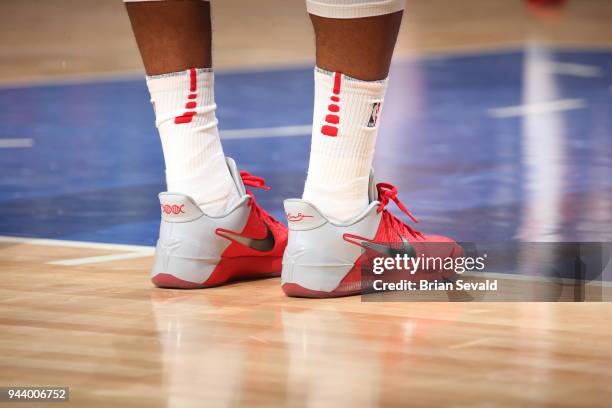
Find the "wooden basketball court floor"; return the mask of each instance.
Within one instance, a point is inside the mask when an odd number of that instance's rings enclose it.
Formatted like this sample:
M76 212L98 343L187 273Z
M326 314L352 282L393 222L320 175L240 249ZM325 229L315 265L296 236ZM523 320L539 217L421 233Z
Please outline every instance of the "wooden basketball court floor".
M62 161L72 161L56 148L68 142L64 134L88 141L102 137L89 128L111 126L95 118L115 113L102 110L91 97L107 102L115 87L134 88L135 117L141 122L131 133L149 132L147 144L156 145L141 77L139 60L121 4L114 1L79 2L75 0L27 2L8 0L0 4L0 89L2 196L4 214L0 219L0 386L70 386L70 405L93 407L273 406L310 407L442 406L457 407L521 406L610 406L612 388L612 308L609 303L534 303L362 302L359 297L325 300L285 298L276 279L241 282L213 289L184 291L153 288L148 281L156 219L154 192L163 188L159 151L143 146L155 159L149 175L122 184L125 161L111 163L120 170L103 173L94 164L100 155L119 151L116 145L78 144L91 163L77 162L61 172ZM552 54L578 61L554 66L588 82L560 83L561 93L592 87L595 96L559 96L569 108L554 118L531 113L519 126L512 122L493 129L528 134L535 128L551 133L577 122L598 128L593 137L578 140L594 147L581 153L579 144L563 157L585 164L563 168L593 182L588 188L575 190L560 180L557 167L538 168L518 183L536 183L535 193L521 198L518 207L478 202L466 209L452 207L453 196L424 188L421 183L443 183L444 178L426 178L429 172L461 182L464 166L427 167L418 177L407 176L401 185L428 224L461 238L612 241L612 189L610 185L610 66L612 3L605 1L570 1L565 11L537 19L517 1L409 1L398 47L398 73L423 69L400 84L416 89L437 89L436 68L444 80L447 68L466 75L491 56L501 69L526 54L552 49ZM223 0L214 4L216 64L228 84L254 75L265 84L269 75L301 80L313 56L311 33L301 2ZM236 119L226 110L228 128L250 131L225 142L242 163L261 171L277 185L271 198L257 197L279 215L281 199L302 188L294 179L303 170L308 138L303 134L273 140L282 155L290 156L297 143L299 165L273 170L264 157L251 157L238 145L259 136L249 128L284 128L307 123L307 110L292 123L260 123L253 119ZM56 97L62 107L92 104L87 120L63 127L54 118L62 112L37 113L36 107L51 105ZM379 160L381 173L396 180L421 163L397 161L392 169ZM443 155L444 137L421 140L414 134L412 143ZM448 117L419 117L412 122L420 132ZM465 91L452 80L442 83L447 98ZM471 156L479 172L494 172L481 157ZM380 153L383 159L394 156L382 133ZM133 198L114 205L106 195L128 194ZM33 114L7 103L24 98ZM23 152L39 148L46 153L29 160ZM534 86L544 80L536 74L532 84L527 77L521 86ZM54 165L38 167L31 162L41 157ZM91 174L81 187L75 173ZM517 228L504 225L522 217ZM466 89L483 86L469 80ZM280 167L276 155L269 162ZM454 124L462 115L451 114ZM419 110L408 106L409 116ZM578 116L582 108L591 116ZM492 101L505 98L494 93ZM488 126L474 133L492 131Z

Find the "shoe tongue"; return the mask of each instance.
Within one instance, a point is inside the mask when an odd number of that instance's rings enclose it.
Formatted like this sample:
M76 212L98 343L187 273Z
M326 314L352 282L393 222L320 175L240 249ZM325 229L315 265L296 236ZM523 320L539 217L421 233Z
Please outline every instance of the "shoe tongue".
M377 188L376 187L376 183L374 179L374 173L373 168L370 172L369 178L369 182L368 193L369 203L370 203L379 199L378 194Z
M226 162L232 178L233 179L238 192L239 197L246 195L246 190L235 161L231 157L226 157Z

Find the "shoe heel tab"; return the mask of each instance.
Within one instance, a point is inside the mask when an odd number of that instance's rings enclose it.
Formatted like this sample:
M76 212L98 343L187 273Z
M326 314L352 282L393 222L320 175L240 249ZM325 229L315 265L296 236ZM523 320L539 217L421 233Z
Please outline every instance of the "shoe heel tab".
M239 195L241 197L247 194L244 184L240 175L240 172L234 159L230 157L226 157L226 163L228 167L229 171Z
M290 230L301 231L315 229L327 223L328 221L312 204L300 199L286 199L284 203L285 214L287 219L288 226Z
M175 223L180 222L188 222L199 218L205 214L202 211L192 198L184 194L167 192L163 192L158 195L160 203L161 216L164 221Z

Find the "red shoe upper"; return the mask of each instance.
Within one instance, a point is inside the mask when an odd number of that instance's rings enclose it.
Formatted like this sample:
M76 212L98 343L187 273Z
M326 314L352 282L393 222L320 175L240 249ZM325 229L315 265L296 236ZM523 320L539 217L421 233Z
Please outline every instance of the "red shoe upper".
M417 224L419 222L397 197L398 191L396 187L388 183L377 183L377 188L380 204L377 211L383 213L381 222L375 240L381 242L396 242L398 239L398 233L410 242L455 242L447 237L435 235L426 235L406 224L386 209L389 201L395 202L399 209Z
M222 254L222 258L247 257L282 257L285 248L287 243L287 227L272 216L266 211L258 205L252 192L249 190L246 191L250 198L249 203L251 210L246 224L243 230L238 233L242 236L250 240L250 247L228 237L232 242L225 250ZM268 190L271 188L266 185L263 178L252 175L246 171L241 171L240 175L245 186ZM218 233L224 231L219 228Z
M400 250L404 248L404 244L406 240L414 250L414 256L436 257L445 258L463 256L463 249L455 241L448 237L437 235L426 235L403 222L386 208L390 201L395 202L400 210L416 223L419 221L414 217L397 196L398 191L396 187L387 183L377 183L377 188L380 204L377 211L382 215L375 237L370 241ZM359 258L352 269L333 292L338 295L345 294L359 293L364 285L362 273L365 264L367 270L373 258L379 256L375 251L369 249L364 245L365 252ZM421 275L423 271L418 271L416 275L399 274L395 279L406 278L414 278ZM430 278L450 275L446 273L434 275L430 273ZM359 237L353 237L349 242L357 243L354 239Z

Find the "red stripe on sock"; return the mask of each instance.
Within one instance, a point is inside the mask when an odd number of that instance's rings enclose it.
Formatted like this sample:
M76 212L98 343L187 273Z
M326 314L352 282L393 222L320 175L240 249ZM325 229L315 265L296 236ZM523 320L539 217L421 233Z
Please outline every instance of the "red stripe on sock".
M341 78L342 74L339 72L335 72L334 75L334 82L333 93L337 95L338 94L340 93L341 83Z
M339 102L340 100L340 98L336 96L331 96L330 100L331 99L334 102Z
M191 92L195 92L197 89L197 72L195 68L191 68L190 71L190 90Z
M177 124L182 124L192 122L193 116L197 113L193 111L188 111L190 112L185 112L183 115L175 117L174 123Z
M339 116L337 115L330 115L332 114L325 116L325 120L327 123L334 124L338 124L339 122Z
M334 104L330 104L328 107L328 110L331 112L338 112L339 110L339 106Z
M338 133L338 128L334 126L324 125L321 129L321 133L327 136L336 137Z
M190 68L189 72L190 78L190 93L187 97L188 99L195 99L197 96L196 92L197 88L197 72L195 68ZM185 111L182 115L175 117L174 124L182 124L191 122L196 114L196 111ZM185 106L186 109L194 109L197 105L196 101L188 101Z

